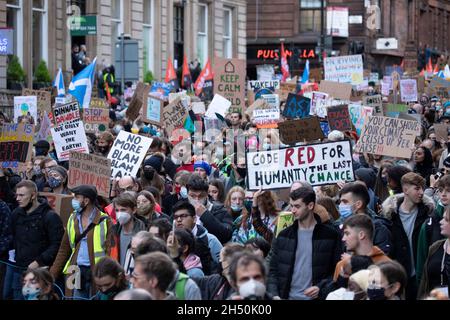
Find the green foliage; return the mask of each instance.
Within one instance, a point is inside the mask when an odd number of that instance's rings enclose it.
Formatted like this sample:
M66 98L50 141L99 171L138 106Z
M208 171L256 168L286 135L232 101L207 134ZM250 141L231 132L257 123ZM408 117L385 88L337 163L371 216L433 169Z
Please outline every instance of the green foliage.
M50 83L52 81L51 78L50 74L45 61L42 60L38 65L35 72L35 81L38 82Z
M152 72L150 70L146 72L144 76L144 83L146 83L150 84L154 81L154 77Z
M13 55L10 60L8 65L7 72L7 81L23 82L25 81L26 75L24 70L20 64L19 58L17 56Z

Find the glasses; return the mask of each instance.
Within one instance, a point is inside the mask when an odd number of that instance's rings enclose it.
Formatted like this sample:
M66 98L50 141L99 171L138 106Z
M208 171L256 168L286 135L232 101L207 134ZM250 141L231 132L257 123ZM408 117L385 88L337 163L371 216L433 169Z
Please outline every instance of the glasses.
M128 191L133 191L133 186L128 186L130 187L122 188L117 188L117 191L121 193Z
M184 214L180 215L174 215L174 219L175 221L180 219L183 220L191 216L188 214Z

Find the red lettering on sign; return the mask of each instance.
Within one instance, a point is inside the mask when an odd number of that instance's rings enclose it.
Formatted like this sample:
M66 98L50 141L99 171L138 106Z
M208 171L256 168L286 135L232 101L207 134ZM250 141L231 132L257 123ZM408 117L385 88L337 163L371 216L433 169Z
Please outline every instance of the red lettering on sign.
M290 162L290 164L292 167L294 164L292 160L291 159L291 158L294 153L294 149L288 149L286 150L285 159L285 167L287 167Z

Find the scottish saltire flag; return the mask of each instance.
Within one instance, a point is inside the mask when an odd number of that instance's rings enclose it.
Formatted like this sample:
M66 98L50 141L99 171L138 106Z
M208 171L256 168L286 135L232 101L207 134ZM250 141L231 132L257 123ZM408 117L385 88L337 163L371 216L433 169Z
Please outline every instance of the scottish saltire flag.
M309 60L307 60L303 74L301 81L301 84L305 84L309 82L310 71Z
M75 97L79 103L82 109L89 108L91 97L95 76L95 71L97 56L92 63L86 67L72 79L72 82L70 83L68 93Z
M63 76L62 70L60 67L59 69L53 84L53 87L56 87L58 92L58 97L65 97L65 88Z

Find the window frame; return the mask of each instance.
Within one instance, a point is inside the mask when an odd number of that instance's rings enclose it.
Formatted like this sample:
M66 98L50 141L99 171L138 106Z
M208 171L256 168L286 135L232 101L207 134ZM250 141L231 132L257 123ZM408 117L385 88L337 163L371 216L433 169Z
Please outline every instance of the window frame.
M224 21L223 46L223 57L231 59L233 56L233 25L234 9L231 7L224 7L224 17L223 16ZM225 13L229 13L228 20L228 34L227 36L225 30L226 32L225 25L226 15Z
M199 18L199 22L197 28L197 55L202 67L203 68L206 64L208 57L208 48L209 26L209 5L206 3L199 3L198 6L199 12L198 14ZM205 31L200 31L200 16L201 18L200 10L205 10L205 19L204 23L205 27ZM199 47L200 40L204 43L203 52L200 52ZM202 58L204 58L204 61L202 61Z
M149 18L150 20L148 24L146 21L143 21L143 37L145 34L145 30L150 30L148 31L149 35L149 39L147 39L149 44L147 53L148 57L147 65L145 65L145 57L144 60L144 72L150 71L153 72L154 68L154 6L154 0L145 0L144 1L149 1L150 3L149 10L150 8L150 16ZM145 39L144 41L144 51L145 49ZM144 15L145 17L145 12Z
M23 64L23 0L18 0L19 4L20 5L6 4L7 12L9 8L14 10L14 12L17 25L17 30L15 30L14 35L15 46L17 51L15 54L18 58L22 66Z
M316 7L304 7L301 3L305 0L299 0L299 31L300 33L319 34L321 33L320 26L322 17L325 20L324 23L324 29L326 29L326 13L322 16L321 11L320 0L318 4L320 6ZM312 21L311 29L305 30L302 29L302 22L303 20L301 16L303 12L311 12L313 16ZM314 15L316 10L319 14L319 30L315 30L315 23ZM326 1L324 4L324 10L326 10Z

